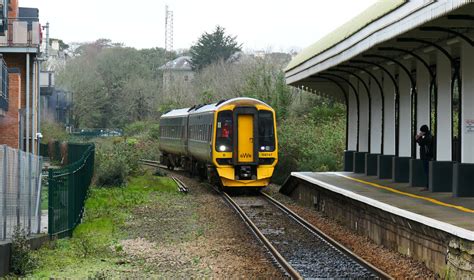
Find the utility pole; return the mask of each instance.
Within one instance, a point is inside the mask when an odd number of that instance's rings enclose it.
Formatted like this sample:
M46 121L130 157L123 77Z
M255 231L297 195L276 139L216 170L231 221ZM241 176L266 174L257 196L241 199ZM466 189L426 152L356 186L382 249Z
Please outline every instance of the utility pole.
M165 52L169 52L173 50L173 11L169 10L169 8L167 4L165 7Z

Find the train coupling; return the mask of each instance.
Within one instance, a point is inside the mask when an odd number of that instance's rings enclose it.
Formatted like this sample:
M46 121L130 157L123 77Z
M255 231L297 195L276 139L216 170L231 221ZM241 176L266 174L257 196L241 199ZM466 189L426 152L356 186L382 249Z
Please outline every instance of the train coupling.
M252 167L253 166L237 166L236 169L236 180L255 180L257 179L255 173L256 173Z

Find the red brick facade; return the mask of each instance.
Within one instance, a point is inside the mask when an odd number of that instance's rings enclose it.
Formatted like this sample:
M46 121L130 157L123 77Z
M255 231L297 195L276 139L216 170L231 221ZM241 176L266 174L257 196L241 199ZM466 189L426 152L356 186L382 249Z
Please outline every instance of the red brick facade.
M9 7L8 18L16 18L18 17L19 9L19 5L18 0L10 0Z
M0 144L5 144L13 148L19 148L19 104L22 100L21 101L22 83L22 79L19 73L10 73L9 76L9 110L5 112L5 116L0 118Z
M10 72L9 77L9 106L8 111L4 112L4 117L0 116L0 145L5 144L11 147L23 149L25 147L19 147L20 138L20 110L26 108L26 91L27 87L26 80L26 71L27 53L9 53L3 53L3 58ZM32 52L30 55L30 79L29 83L30 93L30 103L32 106L32 101L31 96L33 92L33 72L34 64L33 62L37 54ZM10 0L8 14L9 18L17 18L19 11L18 0ZM8 32L12 32L12 28L10 28ZM2 48L0 48L0 53L2 53Z
M26 53L20 53L16 54L14 53L12 54L4 54L4 59L8 69L16 69L20 71L21 75L21 89L22 99L21 108L26 108ZM33 76L33 65L32 61L36 54L30 54L31 61L30 62L30 94L32 91L32 86L31 88Z

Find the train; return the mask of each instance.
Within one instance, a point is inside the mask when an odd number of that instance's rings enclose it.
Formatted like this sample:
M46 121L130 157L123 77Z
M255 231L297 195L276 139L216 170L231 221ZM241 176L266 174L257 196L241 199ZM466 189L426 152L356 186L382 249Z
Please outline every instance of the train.
M244 97L240 97L209 104L199 105L188 108L172 110L162 115L159 121L160 125L159 136L160 163L171 169L178 167L188 171L194 176L199 176L222 188L255 188L260 189L268 186L278 161L278 144L276 124L276 115L274 109L260 100Z

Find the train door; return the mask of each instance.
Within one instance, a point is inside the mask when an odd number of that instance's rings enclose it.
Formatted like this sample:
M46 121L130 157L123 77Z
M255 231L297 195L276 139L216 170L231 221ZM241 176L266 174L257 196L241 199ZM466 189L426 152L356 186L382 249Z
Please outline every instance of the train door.
M233 113L235 122L234 123L234 129L237 134L234 138L234 145L235 149L234 158L234 163L238 165L248 165L246 166L255 165L258 161L258 152L257 147L258 143L258 122L257 124L258 116L258 110L253 107L236 107Z
M239 163L249 163L254 162L254 115L243 114L239 114L237 123L238 125L238 146L237 157Z

